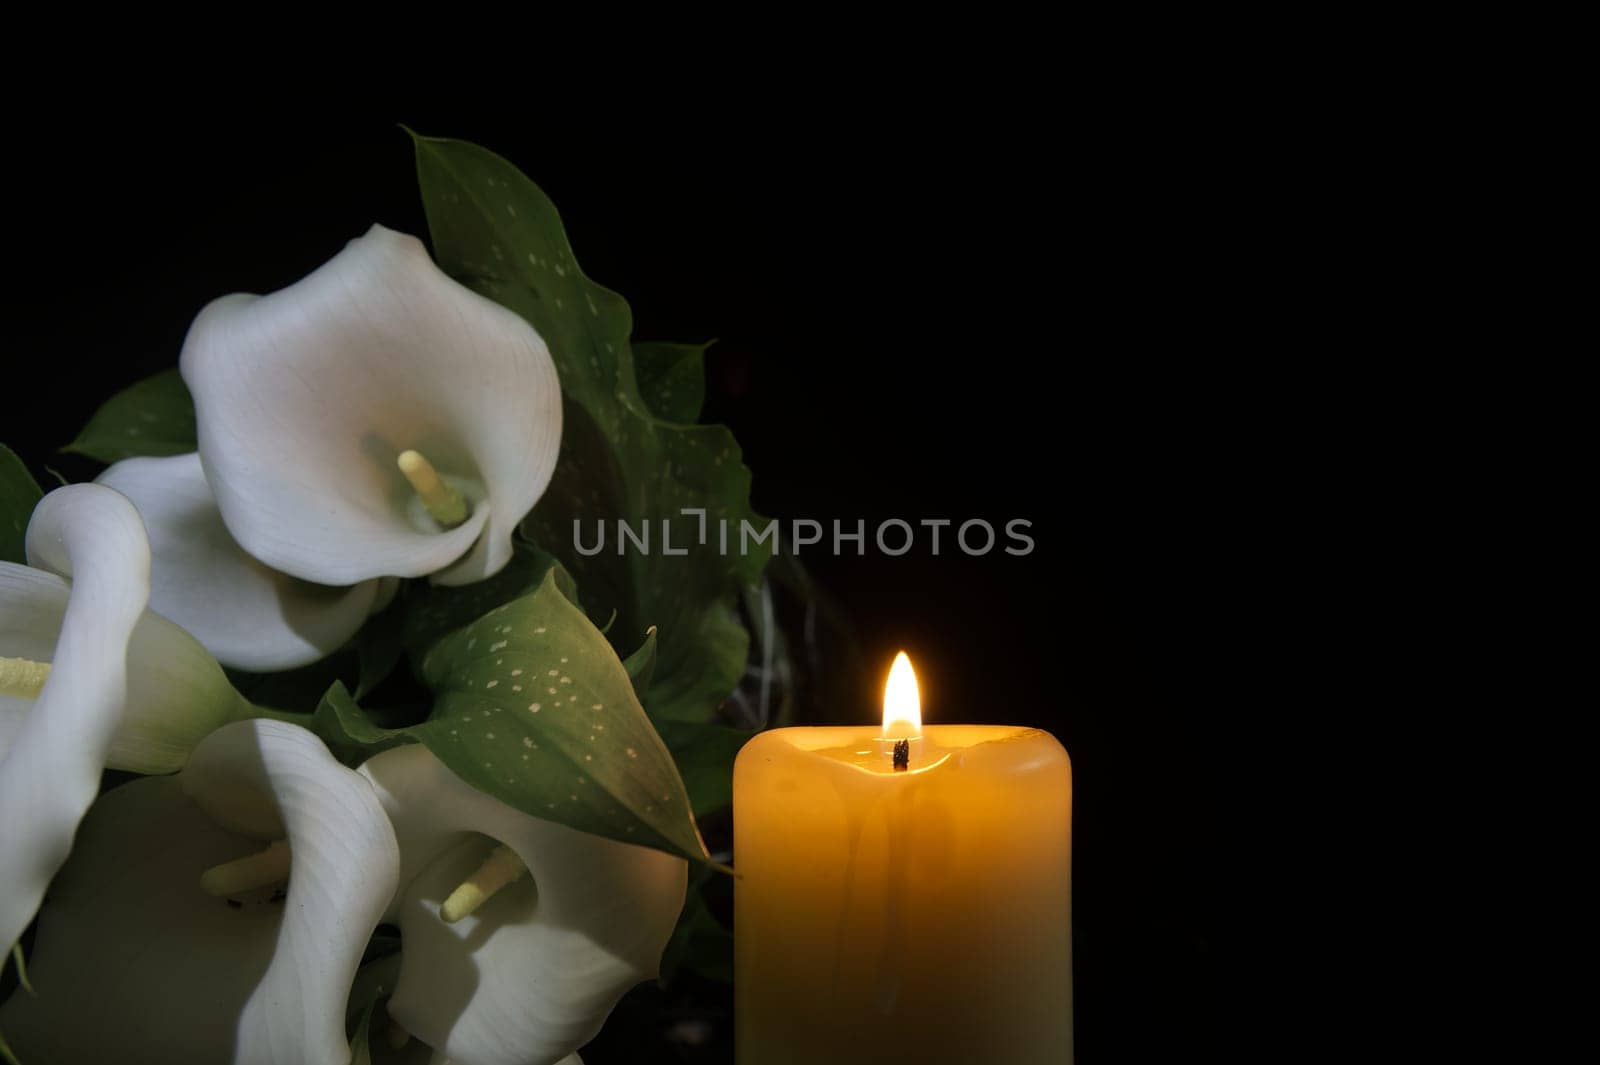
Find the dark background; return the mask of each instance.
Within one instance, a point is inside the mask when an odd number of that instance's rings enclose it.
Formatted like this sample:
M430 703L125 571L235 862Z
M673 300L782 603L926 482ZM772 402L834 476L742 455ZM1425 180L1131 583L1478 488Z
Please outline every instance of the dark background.
M280 113L228 124L170 108L132 120L24 121L8 129L6 329L0 433L44 481L47 464L78 480L96 468L57 451L111 391L175 362L187 325L204 302L230 291L270 292L301 277L374 222L425 235L408 139L394 123L483 143L519 164L558 204L585 272L631 301L639 339L720 340L710 352L707 418L731 425L754 472L754 504L764 514L874 524L882 518L1030 519L1037 547L1029 557L961 555L948 528L937 558L923 535L908 556L804 554L809 569L851 616L870 672L803 718L837 722L874 720L883 672L896 649L907 648L918 667L929 722L992 721L1046 727L1071 751L1075 770L1074 921L1078 1055L1083 1063L1207 1057L1211 1053L1210 736L1220 696L1199 690L1196 634L1209 626L1194 580L1217 503L1207 500L1203 445L1227 427L1207 423L1190 328L1199 313L1179 280L1197 265L1182 168L1204 164L1164 151L1144 133L893 112L768 114L760 124L643 102L597 121L432 112ZM584 1054L590 1065L635 1060L653 1037L655 998L643 999ZM659 1003L712 1002L713 1029L725 990L691 985Z

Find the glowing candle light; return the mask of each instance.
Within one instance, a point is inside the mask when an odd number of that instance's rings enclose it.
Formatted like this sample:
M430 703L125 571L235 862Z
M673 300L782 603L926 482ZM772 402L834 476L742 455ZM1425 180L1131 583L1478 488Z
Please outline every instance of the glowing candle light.
M1070 913L1071 767L1065 751L1050 734L1026 727L923 725L917 680L909 658L902 652L889 670L881 726L779 729L757 735L741 750L735 770L736 1015L740 1065L891 1065L902 1062L920 1065L1058 1065L1072 1060Z

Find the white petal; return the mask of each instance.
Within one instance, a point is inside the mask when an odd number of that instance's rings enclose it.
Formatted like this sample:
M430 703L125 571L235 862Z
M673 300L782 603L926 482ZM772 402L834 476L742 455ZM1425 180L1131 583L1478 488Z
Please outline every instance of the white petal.
M376 786L400 839L403 887L397 913L403 940L401 973L388 1010L408 1030L457 1061L480 1065L549 1065L591 1040L624 991L655 974L685 897L687 862L662 852L618 843L520 813L462 782L421 745L396 748L373 758L360 769ZM512 848L532 874L502 889L473 914L449 926L437 917L438 906L492 849L491 838Z
M158 615L144 611L135 625L126 650L126 699L114 712L115 733L104 762L107 767L146 773L165 773L180 770L194 746L215 728L247 713L249 709L210 654L189 634ZM50 661L57 657L56 648L74 586L53 573L0 562L0 655ZM0 757L9 750L8 734L13 736L35 704L30 700L0 698ZM52 671L52 680L65 666L57 662ZM109 659L91 668L107 668L113 661Z
M349 1056L343 1025L347 997L362 951L396 885L397 857L392 831L367 781L337 764L314 737L294 725L254 720L228 726L207 738L181 776L134 781L103 796L85 821L81 839L43 911L29 970L37 995L15 995L0 1012L0 1026L24 1060L72 1065L106 1062L159 1065L184 1062L290 1065L344 1065ZM286 828L293 859L287 899L245 902L237 908L200 891L199 876L208 867L260 850L262 839L230 831L208 816L217 806L263 809ZM215 789L231 779L226 799Z
M142 525L133 507L117 493L94 485L75 485L55 490L41 499L30 521L26 542L29 560L74 579L50 656L54 666L37 699L11 733L11 743L0 764L0 948L9 949L30 921L52 876L68 855L76 827L96 795L123 709L127 685L126 662L130 638L148 595L149 554ZM24 567L4 566L7 582L0 615L11 616L9 582L28 572Z
M268 568L245 552L229 534L206 482L198 453L166 458L133 458L112 465L96 480L126 495L140 512L149 533L152 555L150 608L192 633L224 665L253 672L286 670L314 662L342 646L357 631L375 605L380 582L368 581L342 589L306 582Z
M522 318L445 277L417 240L376 226L302 281L267 297L229 296L208 305L192 326L181 357L181 371L196 400L200 456L227 527L247 552L273 568L323 585L348 585L379 576L415 577L434 573L442 583L463 583L495 573L511 558L510 533L542 493L554 471L562 417L559 384L546 345ZM400 451L417 448L443 473L476 485L473 513L464 525L449 531L425 530L415 525L414 494L395 464Z

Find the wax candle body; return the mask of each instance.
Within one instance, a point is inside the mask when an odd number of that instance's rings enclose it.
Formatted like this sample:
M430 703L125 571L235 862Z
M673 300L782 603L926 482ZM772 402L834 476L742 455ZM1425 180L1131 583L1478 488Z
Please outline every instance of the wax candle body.
M1072 1060L1070 917L1071 762L1056 739L1036 729L936 725L925 730L906 771L895 772L875 728L793 728L759 734L741 750L735 769L736 1036L739 1065L955 1065L1058 1065Z

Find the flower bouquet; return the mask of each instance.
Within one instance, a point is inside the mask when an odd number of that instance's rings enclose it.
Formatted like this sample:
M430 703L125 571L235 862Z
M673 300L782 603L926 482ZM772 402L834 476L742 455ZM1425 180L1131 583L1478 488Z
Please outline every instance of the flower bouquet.
M10 954L0 1056L21 1064L453 1062L463 1065L537 1065L574 1060L628 990L684 958L718 959L729 937L699 895L726 857L707 848L696 818L728 805L732 757L748 734L717 713L743 682L754 632L771 681L777 636L742 619L740 598L762 588L768 550L684 552L713 529L750 523L750 475L728 430L700 423L703 346L634 342L627 303L582 274L550 200L509 162L466 142L412 137L433 254L418 239L374 226L305 278L271 295L224 295L199 311L173 367L108 399L68 449L108 465L95 481L42 490L18 456L0 446L0 944ZM583 548L576 524L602 522L657 542L657 552Z

